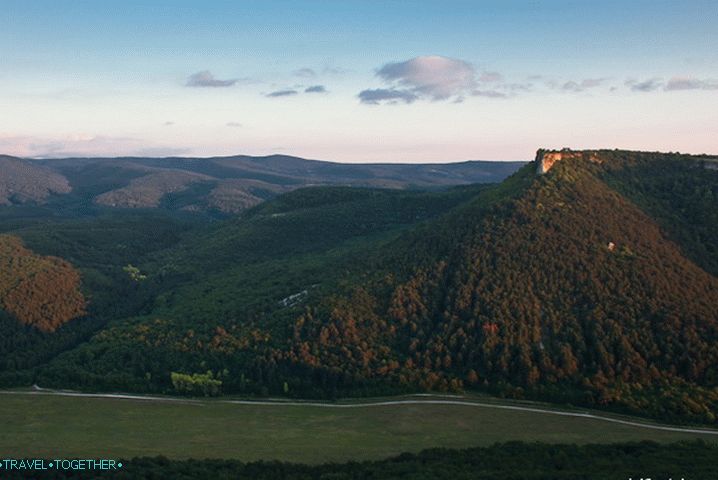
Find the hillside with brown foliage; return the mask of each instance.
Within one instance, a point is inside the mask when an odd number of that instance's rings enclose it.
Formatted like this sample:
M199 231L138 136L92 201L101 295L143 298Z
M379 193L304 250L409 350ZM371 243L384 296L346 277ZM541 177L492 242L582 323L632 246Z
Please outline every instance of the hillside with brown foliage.
M80 275L69 263L59 258L38 255L27 249L17 237L6 235L0 235L0 307L19 321L45 332L52 332L67 322L84 314L86 302L80 290Z
M290 362L295 368L321 371L336 388L377 379L442 391L484 386L517 397L531 394L578 403L626 408L636 413L652 412L664 416L685 416L714 423L718 412L718 279L691 261L653 218L605 183L605 175L620 176L621 169L630 168L633 154L603 154L602 162L558 161L547 175L536 178L519 197L498 203L488 214L479 214L479 209L466 209L434 226L434 235L409 237L404 244L422 252L442 234L455 245L433 262L417 267L404 281L391 274L377 282L355 287L349 294L330 298L297 319L290 350L276 353L270 363ZM673 160L701 175L702 168L687 158Z

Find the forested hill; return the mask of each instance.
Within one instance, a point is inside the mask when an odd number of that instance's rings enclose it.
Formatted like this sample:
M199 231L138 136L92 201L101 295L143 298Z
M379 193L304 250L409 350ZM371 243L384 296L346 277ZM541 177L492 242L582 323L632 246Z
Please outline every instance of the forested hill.
M393 272L409 272L354 286L308 310L296 321L291 349L275 354L277 363L335 371L337 384L352 383L358 378L384 379L429 390L452 390L475 386L518 396L530 395L582 404L625 407L631 411L715 421L718 405L718 280L710 271L714 271L718 239L715 216L718 211L718 172L706 168L704 159L674 155L603 151L576 154L553 164L545 175L535 176L544 154L493 192L501 199L482 198L397 241Z
M72 263L86 268L106 303L111 272L117 273L127 307L84 342L52 343L54 349L71 345L47 364L33 363L30 353L52 339L33 337L33 346L22 351L24 369L0 375L0 380L65 387L206 394L217 392L306 396L362 395L411 391L475 389L515 397L527 397L646 414L666 420L715 423L718 407L718 176L710 157L610 150L585 152L539 152L538 159L499 184L426 192L341 188L302 189L261 204L235 219L193 229L159 243L145 255L137 254L132 267L102 266L103 276L93 273L96 266L84 263L82 250L73 251ZM31 229L17 232L43 253L63 256L51 248L42 249L42 231ZM47 338L69 338L74 328L72 322ZM17 365L19 354L7 359L6 365Z

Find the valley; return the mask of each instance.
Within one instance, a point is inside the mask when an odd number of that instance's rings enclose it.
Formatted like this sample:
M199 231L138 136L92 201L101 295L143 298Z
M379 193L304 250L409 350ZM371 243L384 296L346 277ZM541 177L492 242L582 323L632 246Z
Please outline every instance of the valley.
M358 1L3 0L0 12L0 425L0 480L697 480L718 479L718 52L718 2L709 0L659 1L474 0L365 2Z

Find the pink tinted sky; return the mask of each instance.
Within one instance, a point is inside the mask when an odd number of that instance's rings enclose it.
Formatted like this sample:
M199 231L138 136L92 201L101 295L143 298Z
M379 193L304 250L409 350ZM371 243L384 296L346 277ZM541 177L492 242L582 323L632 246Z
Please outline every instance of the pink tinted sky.
M6 0L0 15L0 60L0 153L31 157L148 155L152 156L197 156L280 153L345 162L441 162L474 159L514 160L531 158L538 147L609 148L718 153L718 2L705 1L574 2L566 0L524 1L368 2L269 1L260 3L179 1L115 1L84 3Z

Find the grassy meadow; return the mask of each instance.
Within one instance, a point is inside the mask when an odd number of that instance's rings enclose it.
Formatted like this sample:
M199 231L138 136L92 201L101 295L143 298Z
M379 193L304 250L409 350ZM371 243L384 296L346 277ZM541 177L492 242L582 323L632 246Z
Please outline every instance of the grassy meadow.
M136 400L35 395L3 392L0 398L0 450L5 457L123 457L164 455L172 459L197 458L228 458L249 461L262 459L310 463L334 462L383 458L403 452L414 452L433 447L467 448L514 440L585 444L648 440L668 442L701 438L710 442L718 442L718 435L696 434L654 430L591 419L472 406L424 404L380 406L341 409L302 405L240 405L211 400L192 402L159 402Z

